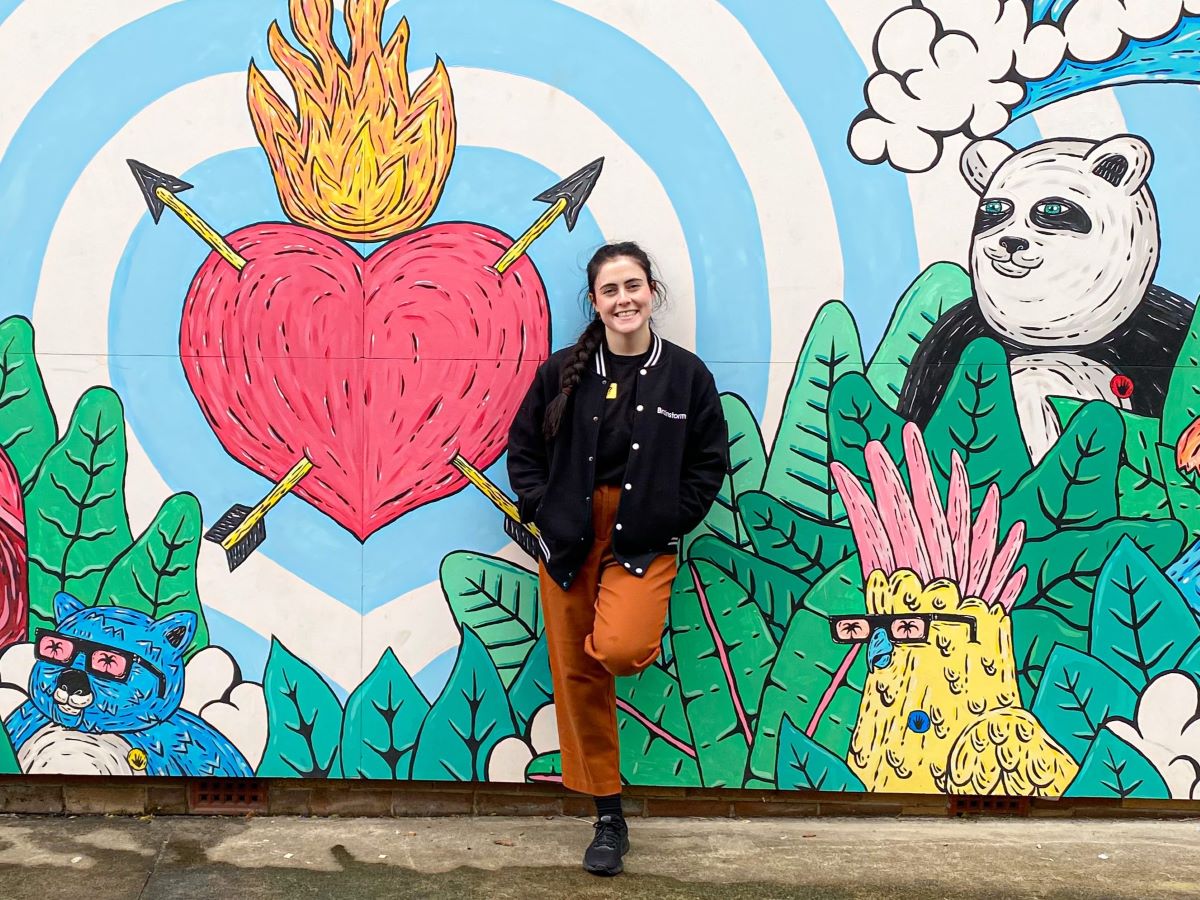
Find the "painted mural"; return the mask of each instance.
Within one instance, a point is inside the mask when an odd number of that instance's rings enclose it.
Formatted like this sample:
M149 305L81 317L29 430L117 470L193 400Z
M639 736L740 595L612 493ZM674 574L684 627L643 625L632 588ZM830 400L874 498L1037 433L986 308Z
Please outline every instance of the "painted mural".
M549 666L536 593L537 528L519 522L503 467L507 427L539 363L584 324L582 263L603 240L636 237L656 254L673 297L658 328L706 359L721 389L731 445L729 474L706 521L684 540L661 658L638 677L618 680L623 776L629 784L1060 797L1200 798L1200 344L1193 135L1200 122L1200 4L1189 0L817 0L805 4L706 0L517 0L499 5L457 0L85 0L65 16L50 0L0 0L0 199L0 773L557 781L559 769Z

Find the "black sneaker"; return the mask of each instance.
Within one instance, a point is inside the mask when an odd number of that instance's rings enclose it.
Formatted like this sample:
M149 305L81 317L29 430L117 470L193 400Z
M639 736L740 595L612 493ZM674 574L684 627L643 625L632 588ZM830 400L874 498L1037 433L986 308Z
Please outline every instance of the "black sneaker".
M604 815L594 824L595 836L585 852L583 863L585 870L595 875L612 876L619 874L623 871L622 856L629 851L628 828L624 818Z

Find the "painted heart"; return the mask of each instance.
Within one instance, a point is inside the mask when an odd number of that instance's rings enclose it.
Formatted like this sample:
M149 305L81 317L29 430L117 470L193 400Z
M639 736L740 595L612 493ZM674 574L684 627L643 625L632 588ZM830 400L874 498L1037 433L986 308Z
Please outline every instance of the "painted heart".
M213 253L192 279L181 320L180 353L189 385L221 444L236 460L276 482L305 454L315 465L294 491L362 540L409 511L462 489L467 481L449 462L456 452L483 470L505 450L508 426L549 346L549 316L544 287L529 257L522 257L501 276L490 267L512 243L508 235L471 222L434 224L393 240L364 259L346 243L299 225L269 223L247 226L226 239L248 262L240 272Z

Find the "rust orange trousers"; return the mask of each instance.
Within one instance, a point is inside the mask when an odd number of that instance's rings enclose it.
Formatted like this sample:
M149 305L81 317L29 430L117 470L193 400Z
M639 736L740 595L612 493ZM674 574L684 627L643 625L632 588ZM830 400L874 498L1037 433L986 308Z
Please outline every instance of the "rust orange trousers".
M611 554L611 537L622 488L615 485L596 488L593 498L594 544L569 590L565 590L540 567L540 595L550 661L564 785L573 790L599 797L621 792L620 759L614 676L634 675L647 667L658 657L677 562L673 554L658 556L640 578L627 572Z

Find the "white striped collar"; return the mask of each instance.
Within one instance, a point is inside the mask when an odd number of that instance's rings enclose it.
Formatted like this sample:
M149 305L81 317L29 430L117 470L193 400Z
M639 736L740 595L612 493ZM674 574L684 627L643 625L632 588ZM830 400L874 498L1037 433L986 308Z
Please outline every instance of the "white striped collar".
M660 360L662 355L664 342L656 333L651 331L652 342L649 354L645 364L646 369L655 366ZM607 370L605 345L602 341L594 358L594 371L603 378L607 378Z

